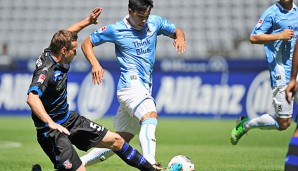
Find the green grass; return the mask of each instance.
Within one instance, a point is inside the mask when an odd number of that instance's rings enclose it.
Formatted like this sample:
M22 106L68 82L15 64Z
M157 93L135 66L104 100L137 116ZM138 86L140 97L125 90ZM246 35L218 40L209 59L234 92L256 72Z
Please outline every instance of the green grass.
M287 151L288 143L294 130L296 124L294 122L288 130L280 132L278 131L252 130L240 140L237 146L231 145L229 141L230 132L236 122L233 120L216 120L194 119L170 119L160 118L156 133L157 143L157 150L156 159L165 165L174 155L183 154L191 158L194 162L196 171L279 171L283 169L285 155ZM50 161L40 148L36 140L36 135L33 123L29 117L0 117L0 171L30 171L32 163L40 163L44 171L53 171L52 165ZM128 166L115 155L105 162L88 167L88 171L134 171L135 169ZM112 130L113 130L111 118L105 118L97 121ZM140 151L138 143L138 137L135 137L131 143L135 147ZM80 151L79 154L82 155L85 153Z

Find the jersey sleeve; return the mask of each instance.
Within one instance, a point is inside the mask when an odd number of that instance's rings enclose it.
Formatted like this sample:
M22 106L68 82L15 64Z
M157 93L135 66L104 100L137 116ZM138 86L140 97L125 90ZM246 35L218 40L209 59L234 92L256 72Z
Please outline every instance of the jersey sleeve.
M155 16L155 19L159 26L158 33L158 35L162 35L169 36L173 34L174 34L175 30L176 30L176 26L169 21L164 18L157 16Z
M275 15L271 12L265 11L261 16L258 22L255 27L251 33L251 35L265 34L270 33L271 30L273 25L273 15Z
M99 29L98 29L91 33L90 37L91 43L95 46L97 46L106 42L114 42L114 31L115 33L113 26L111 25L106 25L108 26L104 26Z
M29 88L29 89L27 93L28 95L31 92L37 93L39 96L40 97L41 97L45 90L48 86L52 77L51 74L53 72L43 65L41 66L36 68L35 73L34 71L32 81ZM40 60L40 59L41 58L37 59Z

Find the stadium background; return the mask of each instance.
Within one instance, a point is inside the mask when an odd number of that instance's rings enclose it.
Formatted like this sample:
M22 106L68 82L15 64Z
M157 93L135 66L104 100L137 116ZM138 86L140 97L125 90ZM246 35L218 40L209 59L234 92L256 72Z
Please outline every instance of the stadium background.
M158 143L157 152L158 160L166 164L172 156L179 154L185 154L193 160L196 166L196 170L213 171L283 170L284 157L287 151L287 146L295 125L291 126L289 130L280 132L274 131L252 131L235 147L229 143L230 132L233 127L238 116L243 115L254 117L258 114L269 112L271 108L271 91L263 45L251 45L248 39L251 31L257 22L260 14L276 0L169 0L155 0L155 6L151 13L167 18L185 31L187 40L187 53L178 56L172 45L172 40L163 37L159 37L157 49L157 59L154 71L154 77L153 95L156 99L157 106L160 117L157 131ZM99 25L92 25L79 33L79 44L94 30L122 19L127 13L127 0L6 0L0 0L0 117L0 142L0 170L11 171L30 170L31 164L40 163L45 171L52 170L52 165L42 151L36 141L34 126L30 118L30 111L26 102L26 93L30 83L35 62L41 51L48 46L52 35L59 29L64 29L87 16L95 6L103 7L104 11L99 18ZM68 86L70 107L91 118L107 117L99 120L103 125L113 129L111 116L115 114L118 104L115 95L115 88L119 74L119 69L114 57L114 47L109 43L94 49L106 71L103 85L94 87L91 83L90 66L79 49L78 54L72 64ZM118 170L134 171L117 158L113 157L100 165L100 171ZM133 147L138 147L138 138L132 141ZM87 170L98 170L98 164Z
M160 116L224 118L235 118L241 115L252 117L271 110L271 93L269 79L269 75L262 45L251 45L248 39L252 29L258 21L259 16L273 1L264 1L254 0L246 1L212 0L206 1L200 0L192 1L188 0L182 1L174 0L170 1L160 0L155 2L155 6L151 13L165 17L184 30L187 38L187 52L181 55L177 54L172 45L172 40L161 36L158 41L157 52L157 59L154 74L153 96L155 97ZM48 46L52 36L57 30L65 28L87 16L96 5L104 9L99 19L100 23L87 28L78 35L80 44L93 30L122 19L127 13L127 0L104 1L54 0L49 1L41 0L0 0L0 43L2 47L0 81L0 115L29 115L30 111L26 103L26 92L30 82L36 59L44 48ZM108 43L94 49L106 71L105 80L101 86L92 86L89 72L90 66L80 50L72 65L69 77L69 101L71 109L77 110L91 118L98 118L102 116L114 115L117 109L118 104L115 93L115 88L119 75L118 65L115 61L113 45Z

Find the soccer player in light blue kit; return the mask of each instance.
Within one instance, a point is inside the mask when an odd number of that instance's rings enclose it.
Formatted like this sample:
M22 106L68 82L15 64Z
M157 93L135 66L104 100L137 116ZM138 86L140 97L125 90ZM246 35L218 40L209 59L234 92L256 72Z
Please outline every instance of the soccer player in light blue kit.
M120 106L114 119L114 126L117 132L128 142L133 138L135 134L139 133L139 141L145 158L152 164L158 167L155 157L156 143L155 132L157 124L157 117L158 117L154 100L151 94L152 84L152 74L156 51L157 40L157 36L164 35L174 39L174 46L179 53L183 53L186 48L186 44L184 32L164 18L154 15L150 15L153 4L153 0L129 0L128 8L129 14L121 21L103 27L95 31L83 42L82 47L85 56L92 66L92 78L94 84L100 84L103 78L104 71L100 65L94 54L93 47L100 45L106 42L110 42L115 44L115 49L116 57L120 65L120 69L121 73L117 88L117 96ZM113 154L106 149L96 149L81 158L83 162L87 165L102 161Z
M236 127L231 131L231 144L236 145L241 137L249 130L253 128L284 130L290 126L293 109L293 101L288 102L285 96L285 90L289 82L292 65L292 57L298 32L298 10L295 4L293 4L293 0L280 0L268 8L261 16L257 24L251 34L250 39L251 43L256 44L264 44L267 59L269 66L270 75L273 97L273 105L275 109L275 116L264 114L259 117L250 120L246 117L240 117L237 121Z

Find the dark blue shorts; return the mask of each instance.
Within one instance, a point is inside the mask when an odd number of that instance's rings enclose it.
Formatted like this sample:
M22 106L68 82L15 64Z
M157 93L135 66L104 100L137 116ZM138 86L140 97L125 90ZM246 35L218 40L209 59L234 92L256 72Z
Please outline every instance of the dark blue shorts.
M86 151L95 146L103 139L106 134L108 130L104 127L82 116L75 112L71 112L71 113L67 121L62 124L61 125L67 128L70 132L69 136L63 133L61 133L57 130L50 130L47 128L37 129L37 135L38 141L41 147L51 160L54 165L54 168L59 170L75 171L80 167L82 163L77 153L72 145L74 145L81 150Z

